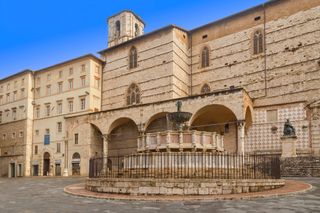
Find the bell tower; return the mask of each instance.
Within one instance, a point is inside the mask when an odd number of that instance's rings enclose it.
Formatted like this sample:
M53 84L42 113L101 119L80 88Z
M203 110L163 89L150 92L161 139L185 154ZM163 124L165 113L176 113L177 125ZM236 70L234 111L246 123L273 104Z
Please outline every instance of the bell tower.
M138 36L143 35L144 31L145 24L141 18L137 15L131 11L125 10L108 18L107 22L108 26L108 47L111 47L122 43Z

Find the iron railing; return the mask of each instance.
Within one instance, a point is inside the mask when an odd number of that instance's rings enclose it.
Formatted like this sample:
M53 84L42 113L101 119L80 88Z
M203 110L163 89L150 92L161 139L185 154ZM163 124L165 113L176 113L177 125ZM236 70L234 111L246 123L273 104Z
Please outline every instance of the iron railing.
M280 161L279 157L269 156L261 156L231 155L207 153L176 153L172 152L170 153L149 153L137 154L126 156L117 156L104 158L100 157L90 159L89 174L89 178L151 178L166 179L164 178L180 179L184 178L189 179L196 179L194 178L205 179L280 179Z

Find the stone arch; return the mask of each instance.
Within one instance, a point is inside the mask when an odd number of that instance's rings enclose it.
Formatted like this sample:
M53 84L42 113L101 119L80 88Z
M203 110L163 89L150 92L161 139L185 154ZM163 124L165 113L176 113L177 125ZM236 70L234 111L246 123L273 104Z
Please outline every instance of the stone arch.
M117 20L115 23L115 37L118 38L120 37L121 33L121 24L120 20Z
M108 148L108 156L112 157L115 156L120 156L132 154L136 153L138 148L137 143L138 138L139 134L138 127L134 120L127 117L121 117L112 122L109 128L108 133L109 137Z
M129 87L127 88L126 93L126 103L128 106L136 104L140 104L141 102L141 90L137 83L131 83Z
M163 131L170 129L170 125L167 120L167 114L170 112L160 112L151 116L147 122L145 123L144 130L146 132Z
M190 121L190 129L193 130L212 132L215 132L219 134L224 135L224 146L227 152L237 152L237 117L235 113L231 109L226 106L217 104L213 104L209 105L203 107L196 111L196 112L192 117Z
M43 155L43 176L49 176L51 171L50 170L51 160L51 156L49 152L47 151L45 151Z
M250 107L248 106L245 111L245 133L247 134L253 123L253 117L252 112Z
M201 60L201 68L209 67L210 65L210 48L208 46L204 46L201 50L200 56Z
M72 159L81 159L81 157L79 153L77 152L75 152L72 157Z
M80 174L80 170L81 172L80 167L81 157L79 153L78 152L74 152L76 153L73 153L72 158L72 175L75 176L79 176Z
M138 62L138 55L137 48L134 46L132 46L129 51L129 69L132 69L137 67L138 65L137 60Z
M208 83L204 83L201 87L200 92L200 94L204 94L209 93L211 92L211 88L209 84Z
M265 41L263 29L259 28L259 29L254 30L252 34L252 50L254 55L256 54L260 54L264 52L264 39Z

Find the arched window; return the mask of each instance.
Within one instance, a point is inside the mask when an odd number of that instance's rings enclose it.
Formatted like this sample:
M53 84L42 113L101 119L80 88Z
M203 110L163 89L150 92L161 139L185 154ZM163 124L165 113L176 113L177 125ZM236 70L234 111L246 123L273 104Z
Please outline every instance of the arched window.
M209 85L208 84L204 84L201 89L201 94L209 93L210 91L211 90Z
M73 154L72 159L80 159L80 154L76 152L76 153Z
M138 25L136 22L135 27L135 36L139 36L140 34L140 30Z
M139 104L140 102L140 91L139 87L135 84L131 84L129 88L128 87L127 96L127 105Z
M129 67L130 69L138 67L137 66L137 51L135 47L132 47L129 54Z
M115 36L116 38L120 37L120 29L121 31L120 21L116 21L115 26Z
M206 67L210 66L209 65L209 50L206 46L205 48L203 48L201 56L201 64L203 68Z
M263 36L263 32L262 34L261 30L257 30L254 34L253 39L253 52L254 54L258 54L263 53L264 49L264 45L263 44L264 41Z

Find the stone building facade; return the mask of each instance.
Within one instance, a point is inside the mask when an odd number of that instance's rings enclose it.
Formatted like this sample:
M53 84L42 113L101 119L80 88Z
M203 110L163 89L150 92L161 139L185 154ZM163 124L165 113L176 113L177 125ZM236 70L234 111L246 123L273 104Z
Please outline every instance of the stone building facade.
M66 163L68 146L67 142L65 118L68 115L78 115L85 114L101 110L101 85L102 61L92 55L87 55L35 71L28 70L9 77L0 81L0 132L1 136L0 143L0 175L8 177L24 176L53 175L75 175L79 174L79 165L81 156L77 153L73 153L76 158L70 162L76 164L76 169L69 171Z
M0 177L13 177L22 176L30 174L30 167L32 136L32 124L33 116L32 105L33 95L31 91L32 83L33 85L32 71L26 70L21 72L0 81Z
M315 0L284 0L269 2L231 16L189 31L173 25L125 41L119 40L115 43L109 42L108 48L99 52L106 63L103 70L102 111L81 116L67 118L68 138L72 145L72 135L85 131L91 132L80 137L80 143L87 147L82 154L112 156L136 153L140 148L137 141L148 140L148 133L172 130L166 118L167 113L175 111L175 102L180 99L183 103L183 111L194 113L189 123L191 130L216 132L223 135L226 152L233 153L260 154L281 154L281 138L283 131L283 125L286 119L290 119L296 129L298 138L297 145L299 155L319 155L320 146L318 117L320 93L319 81L320 63L319 53L320 47L320 3ZM121 26L129 24L120 14L114 17L122 21ZM81 172L85 173L88 168L85 161ZM115 31L114 26L109 24L109 34Z
M193 114L188 124L190 131L199 131L214 132L224 137L224 150L229 153L252 154L279 154L281 150L281 138L285 120L289 118L296 130L298 139L297 143L298 155L320 155L320 78L320 2L316 0L274 0L223 19L202 26L192 30L186 30L173 24L146 34L143 33L145 24L142 19L131 11L124 11L108 18L109 33L108 48L99 52L103 62L101 97L101 107L99 111L81 114L66 114L64 140L67 145L63 167L68 168L68 175L72 174L73 167L80 166L80 175L87 175L89 159L95 156L113 156L133 154L143 149L146 143L141 143L149 140L150 134L162 131L171 132L174 128L167 118L168 113L176 110L175 101L182 100L182 110ZM38 157L33 156L33 160L44 163L44 157L42 152ZM74 165L76 152L80 158L80 165ZM36 99L40 105L45 105L49 100ZM50 124L54 128L58 120L54 119ZM44 123L38 122L39 129Z

